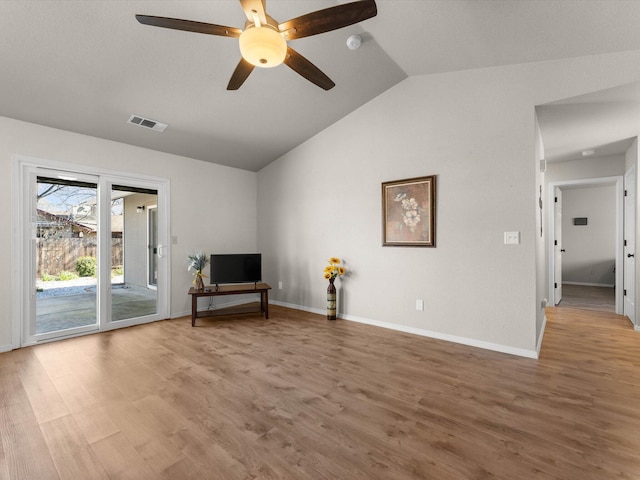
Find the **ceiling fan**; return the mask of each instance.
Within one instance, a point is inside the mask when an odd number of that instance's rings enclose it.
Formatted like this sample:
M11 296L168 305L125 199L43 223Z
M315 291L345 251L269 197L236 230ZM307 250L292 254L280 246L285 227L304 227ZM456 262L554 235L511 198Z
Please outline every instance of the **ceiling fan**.
M306 14L284 22L280 24L266 13L266 0L239 0L247 18L244 29L181 19L136 14L136 18L141 24L219 36L238 38L242 57L229 82L226 90L236 90L243 84L255 67L270 68L284 63L303 77L325 90L333 88L336 84L316 66L288 45L287 41L324 33L351 25L375 16L377 12L375 0L360 0L327 8Z

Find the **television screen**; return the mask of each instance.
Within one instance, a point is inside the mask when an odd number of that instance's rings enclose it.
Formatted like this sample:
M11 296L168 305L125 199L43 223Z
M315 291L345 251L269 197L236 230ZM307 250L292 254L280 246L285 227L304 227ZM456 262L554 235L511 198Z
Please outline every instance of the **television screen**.
M261 254L212 254L210 260L210 283L215 284L238 283L254 283L262 281L261 266Z

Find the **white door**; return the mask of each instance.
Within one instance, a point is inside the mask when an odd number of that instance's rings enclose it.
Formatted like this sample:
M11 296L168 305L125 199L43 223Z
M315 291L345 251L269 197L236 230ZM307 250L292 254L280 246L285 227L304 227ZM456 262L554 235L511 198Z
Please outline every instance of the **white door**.
M562 192L559 187L555 187L554 210L554 228L555 232L554 245L554 305L558 305L562 299L562 252L564 251L562 247Z
M624 313L635 326L635 223L636 179L635 166L625 176L624 220Z

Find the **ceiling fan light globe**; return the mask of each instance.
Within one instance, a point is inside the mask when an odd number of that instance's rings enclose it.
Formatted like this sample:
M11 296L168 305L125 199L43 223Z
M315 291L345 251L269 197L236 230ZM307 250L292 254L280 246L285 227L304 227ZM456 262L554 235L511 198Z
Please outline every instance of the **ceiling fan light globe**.
M239 44L242 57L248 62L255 66L265 68L270 68L282 64L285 59L287 51L287 42L273 26L267 24L259 27L249 26L243 31L239 38Z

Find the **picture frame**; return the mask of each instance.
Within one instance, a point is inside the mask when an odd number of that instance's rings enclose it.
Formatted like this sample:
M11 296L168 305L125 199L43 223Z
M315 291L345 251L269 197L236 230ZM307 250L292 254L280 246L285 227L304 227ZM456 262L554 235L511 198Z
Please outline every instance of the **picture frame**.
M435 220L436 206L436 175L427 176L386 182L382 182L382 246L436 247L436 224Z

